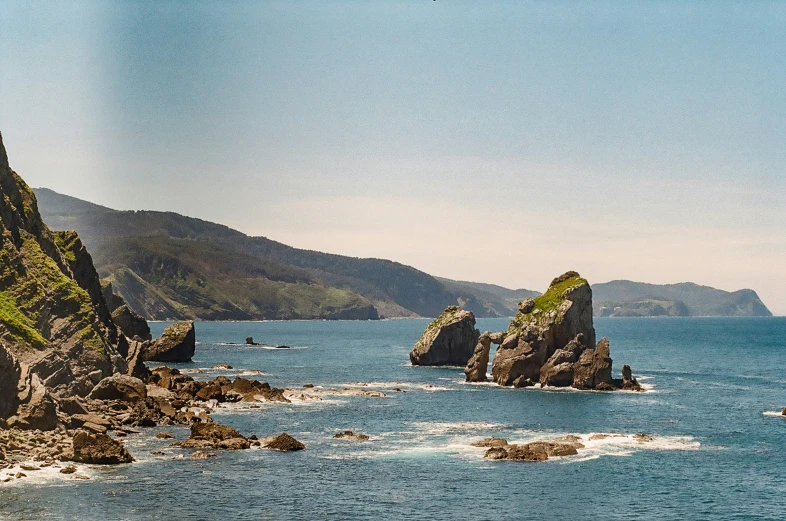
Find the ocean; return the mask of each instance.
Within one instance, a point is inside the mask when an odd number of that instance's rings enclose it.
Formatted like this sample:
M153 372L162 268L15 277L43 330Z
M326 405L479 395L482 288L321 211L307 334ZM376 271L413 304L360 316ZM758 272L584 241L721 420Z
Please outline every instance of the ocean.
M260 450L222 452L210 460L189 460L190 451L174 448L154 435L164 429L183 440L189 433L183 426L153 428L124 439L137 463L113 467L81 466L89 480L74 480L49 471L29 472L30 477L0 487L0 519L138 520L149 519L206 520L319 520L402 519L446 520L591 519L616 520L645 519L738 520L786 519L786 418L779 416L786 402L786 318L661 318L657 319L595 319L597 334L609 338L616 377L626 362L649 391L645 393L502 388L492 384L465 384L462 368L411 367L407 355L429 321L416 319L369 322L311 322L197 323L197 350L193 364L173 364L201 379L246 374L277 387L299 387L309 383L331 389L352 388L383 391L387 397L325 396L318 402L232 406L214 411L213 418L248 435L266 436L286 432L305 443L307 450L291 454ZM470 443L493 435L515 442L552 439L569 434L581 436L586 446L578 455L536 463L489 461ZM332 434L349 429L370 435L368 442L337 440ZM242 345L247 335L267 344L293 346L288 351ZM507 319L480 319L479 330L503 330ZM655 439L642 443L632 437L641 432ZM211 370L216 363L229 363L233 370ZM152 323L154 336L168 324ZM590 441L598 433L617 435Z

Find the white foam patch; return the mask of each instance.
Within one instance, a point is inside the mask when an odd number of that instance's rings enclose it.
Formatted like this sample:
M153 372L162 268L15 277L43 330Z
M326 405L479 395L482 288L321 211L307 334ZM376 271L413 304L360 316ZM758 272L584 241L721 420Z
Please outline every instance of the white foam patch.
M429 435L438 435L461 434L474 431L482 431L486 432L490 430L499 430L505 427L503 424L486 422L409 422L409 424L419 432Z
M76 465L77 471L71 474L64 474L60 473L61 469L72 464L69 462L61 462L56 465L58 466L40 467L41 462L28 461L17 464L12 467L0 471L0 488L8 486L41 485L40 484L54 485L61 484L72 484L73 482L84 481L84 477L92 478L93 474L90 470L90 466L80 465ZM41 470L26 470L21 467L24 465L38 468ZM19 473L23 473L26 477L18 478L14 477ZM9 477L14 478L7 482L3 482Z
M766 411L762 414L766 416L777 417L786 418L786 416L783 415L783 411Z
M394 392L393 389L412 390L421 390L430 392L445 391L454 391L455 389L443 386L417 382L351 382L344 385L345 387L363 389L372 389L376 390L380 389L387 390Z

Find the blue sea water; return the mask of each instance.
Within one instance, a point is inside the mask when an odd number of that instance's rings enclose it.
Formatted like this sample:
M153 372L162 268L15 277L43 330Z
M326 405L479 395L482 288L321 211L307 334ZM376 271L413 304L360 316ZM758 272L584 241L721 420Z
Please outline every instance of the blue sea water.
M259 437L286 431L308 445L305 452L285 453L257 450L222 452L213 460L188 460L189 451L168 447L169 441L154 438L157 428L125 439L137 463L113 467L81 467L92 479L78 482L58 475L27 478L11 486L0 485L0 518L106 520L179 519L288 520L423 519L435 520L594 519L614 520L645 519L737 520L786 518L786 420L776 415L786 404L786 318L692 318L688 319L596 319L597 333L610 339L616 375L626 362L650 389L648 393L607 393L533 389L514 390L491 385L464 384L461 368L410 367L407 355L428 321L197 323L198 345L194 363L177 365L182 369L204 368L198 379L259 369L266 374L254 377L280 387L297 387L310 383L330 389L356 388L383 391L388 397L324 396L321 402L263 405L258 409L217 409L213 419ZM577 456L539 463L489 462L470 443L488 436L501 436L512 442L554 438L569 434L583 436L588 446ZM230 344L250 335L267 344L294 346L290 351ZM348 429L371 435L369 442L334 440L332 434ZM507 320L479 319L479 329L502 330ZM630 436L641 431L654 436L654 442L639 443ZM588 441L593 433L621 434L625 436ZM189 435L185 427L165 428L181 439ZM234 370L210 370L218 362L230 363ZM167 324L155 323L154 334L160 333ZM163 449L165 457L149 454Z

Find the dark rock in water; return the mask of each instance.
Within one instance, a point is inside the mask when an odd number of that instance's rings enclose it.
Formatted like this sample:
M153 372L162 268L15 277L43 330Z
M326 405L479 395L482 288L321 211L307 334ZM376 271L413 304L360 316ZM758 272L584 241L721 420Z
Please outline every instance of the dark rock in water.
M291 347L287 345L280 345L275 347L277 348L275 349L291 349Z
M484 332L479 338L473 354L466 366L464 370L467 382L486 382L490 351L492 340L489 332Z
M186 321L171 325L165 329L161 337L145 348L143 359L147 361L174 362L190 362L195 352L195 330L193 321Z
M283 433L275 437L268 439L263 446L268 449L282 451L296 451L303 450L307 447L303 444L286 433Z
M198 422L191 425L191 433L190 438L176 444L183 448L210 449L224 449L231 450L248 449L251 443L236 430L228 426L215 423L204 423Z
M253 337L250 336L246 338L245 343L248 345L258 346L262 344L259 343L254 341Z
M191 459L199 460L200 459L206 459L213 458L217 456L216 453L207 452L203 451L200 450L195 452L191 455Z
M632 375L632 371L630 366L626 364L622 369L622 388L625 390L639 391L643 391L643 389L636 379Z
M234 368L229 364L225 363L224 363L219 363L212 366L212 369L217 369L230 370Z
M413 365L454 365L465 366L473 355L481 333L475 327L475 317L472 312L463 310L456 306L449 306L442 314L429 325L410 353L410 360Z
M73 437L73 461L90 464L113 464L130 463L134 460L122 444L105 434L91 433L84 431L80 431Z
M355 433L350 430L345 430L344 432L338 433L333 436L333 438L338 439L343 439L357 441L365 441L369 440L369 436L361 433Z
M492 446L485 454L486 459L518 461L527 461L534 462L547 460L550 457L563 457L577 455L579 449L584 448L584 445L578 442L564 441L537 441L521 445L503 445Z
M492 447L486 451L484 456L486 459L495 460L507 459L508 455L508 451L502 447Z
M126 402L144 402L147 398L147 392L145 384L140 379L125 375L117 374L100 381L98 385L90 392L89 398L103 400L118 400Z

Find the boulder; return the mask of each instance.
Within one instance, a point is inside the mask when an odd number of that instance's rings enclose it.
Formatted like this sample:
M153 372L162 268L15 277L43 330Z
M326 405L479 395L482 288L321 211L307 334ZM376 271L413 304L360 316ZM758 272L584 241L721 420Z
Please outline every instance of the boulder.
M183 448L208 449L226 449L230 450L247 449L251 446L248 439L244 437L236 430L228 426L215 423L210 423L196 422L191 425L191 434L189 438L177 444L179 446Z
M123 304L112 312L112 320L115 324L125 336L132 339L136 337L142 340L152 340L151 331L145 319L140 315L129 309L127 305Z
M508 445L504 446L498 445L492 445L490 449L486 451L485 458L498 460L523 461L537 462L546 460L550 457L563 457L577 455L579 449L584 448L583 444L577 442L563 441L538 441L520 445Z
M283 433L279 435L265 440L264 447L272 450L285 451L296 451L303 450L307 447L303 444L286 433Z
M9 420L9 425L18 427L22 429L36 429L44 431L49 431L56 428L58 420L56 406L46 387L41 381L36 374L32 374L30 380L29 387L31 390L28 400L18 408L16 417Z
M195 352L195 330L193 321L187 321L174 324L167 327L160 338L147 345L144 351L143 358L144 361L176 362L190 362Z
M486 382L490 351L492 340L489 332L484 332L479 338L474 350L473 354L466 366L464 370L467 382Z
M134 460L124 446L119 442L105 434L97 433L91 433L80 429L73 438L73 461L89 464L113 464L130 463Z
M494 437L490 437L477 442L473 442L471 445L474 447L486 447L490 448L499 447L503 447L508 446L507 440L500 438Z
M127 402L144 402L147 397L147 392L145 384L142 380L126 375L116 374L100 381L92 391L89 396L90 399L107 400L117 400Z
M456 306L448 306L442 314L429 325L410 353L410 360L413 365L452 365L465 366L472 356L479 339L480 333L475 327L475 317L472 312L463 310Z

